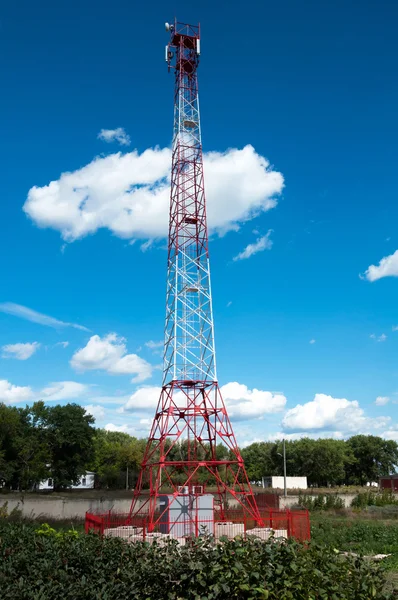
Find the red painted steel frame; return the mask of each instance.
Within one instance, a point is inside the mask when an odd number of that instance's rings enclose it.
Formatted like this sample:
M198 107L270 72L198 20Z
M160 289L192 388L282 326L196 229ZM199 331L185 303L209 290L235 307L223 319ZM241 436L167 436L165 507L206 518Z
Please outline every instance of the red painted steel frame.
M92 513L86 513L85 532L94 531L101 534L112 535L112 530L120 529L115 532L118 537L127 538L131 535L131 527L137 527L142 535L142 539L146 540L146 534L154 530L148 527L148 513L137 513L132 520L129 514L108 512L96 514ZM311 539L309 512L305 510L277 510L270 509L259 511L264 527L270 528L274 530L286 530L287 537L291 537L304 542ZM211 518L198 520L189 535L200 533L206 530L214 531L217 537L216 528L217 524L223 524L222 534L232 538L239 534L233 527L236 523L242 526L244 538L251 535L261 535L261 531L252 529L257 523L241 510L227 510L225 514L225 520L220 520L218 514ZM166 526L166 531L171 531L171 537L178 537L177 532L172 531L175 522L163 522Z
M130 511L130 521L143 512L148 515L148 531L153 531L162 518L159 508L159 496L167 494L176 497L186 494L192 498L205 491L204 486L213 487L216 515L223 520L228 501L236 503L247 517L261 525L262 521L216 378L208 251L208 240L200 131L197 79L199 27L175 22L171 32L169 68L173 68L175 73L175 113L171 184L168 264L168 284L164 382L148 441ZM199 281L197 288L191 289L183 282ZM180 316L178 306L183 296L184 306Z

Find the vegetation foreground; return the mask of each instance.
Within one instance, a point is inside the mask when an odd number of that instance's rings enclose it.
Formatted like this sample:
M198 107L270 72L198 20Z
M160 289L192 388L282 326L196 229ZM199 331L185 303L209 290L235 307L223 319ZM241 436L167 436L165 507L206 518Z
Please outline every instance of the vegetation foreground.
M276 599L281 600L341 600L390 599L395 597L392 592L383 591L385 584L384 567L362 558L341 555L331 546L326 546L313 542L306 547L292 540L285 543L236 540L215 544L209 539L198 539L192 545L180 546L172 540L165 547L144 543L128 544L118 538L103 538L95 534L87 535L74 531L58 532L48 527L2 520L0 524L0 588L2 600L92 599L111 600L137 599L148 600Z

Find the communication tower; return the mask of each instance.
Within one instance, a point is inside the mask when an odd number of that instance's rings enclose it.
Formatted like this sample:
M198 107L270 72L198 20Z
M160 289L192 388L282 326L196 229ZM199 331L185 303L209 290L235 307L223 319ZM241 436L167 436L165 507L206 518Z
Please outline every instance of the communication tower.
M173 502L186 505L186 519L197 520L198 516L193 507L198 504L198 497L205 495L207 490L214 495L214 508L218 518L223 518L228 501L234 500L247 517L261 524L261 519L220 390L217 379L208 244L197 73L200 53L200 27L176 22L165 26L171 37L164 53L169 70L174 73L174 129L173 134L167 270L166 309L162 389L150 433L131 507L130 518L145 511L148 515L148 530L152 531L163 523L166 510L170 511Z

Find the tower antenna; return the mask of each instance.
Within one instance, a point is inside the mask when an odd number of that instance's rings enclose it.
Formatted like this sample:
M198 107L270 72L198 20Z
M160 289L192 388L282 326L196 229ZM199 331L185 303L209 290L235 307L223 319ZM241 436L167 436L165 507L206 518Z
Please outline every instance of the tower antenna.
M168 239L167 279L162 389L152 425L130 511L130 520L137 515L147 514L148 531L153 531L165 521L165 515L173 503L184 506L184 527L193 533L198 523L198 511L194 509L202 497L212 498L217 519L224 519L228 500L233 500L249 519L261 524L260 515L219 387L217 378L209 258L197 73L200 53L200 27L176 22L164 24L171 37L165 51L168 70L174 72L174 123L172 153L169 232Z

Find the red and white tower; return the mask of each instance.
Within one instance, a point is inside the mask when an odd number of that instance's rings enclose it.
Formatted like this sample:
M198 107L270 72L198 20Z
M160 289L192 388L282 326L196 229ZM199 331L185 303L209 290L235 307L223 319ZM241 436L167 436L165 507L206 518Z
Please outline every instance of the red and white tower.
M166 24L171 40L166 48L166 59L169 69L174 71L175 79L170 209L163 382L159 402L156 410L131 508L131 517L144 511L148 514L148 530L153 530L162 519L162 511L159 507L159 497L167 494L169 498L202 493L208 487L214 494L218 518L223 518L226 499L235 499L248 517L261 522L259 513L218 384L216 368L204 182L197 74L200 51L200 27L175 22L173 26Z

